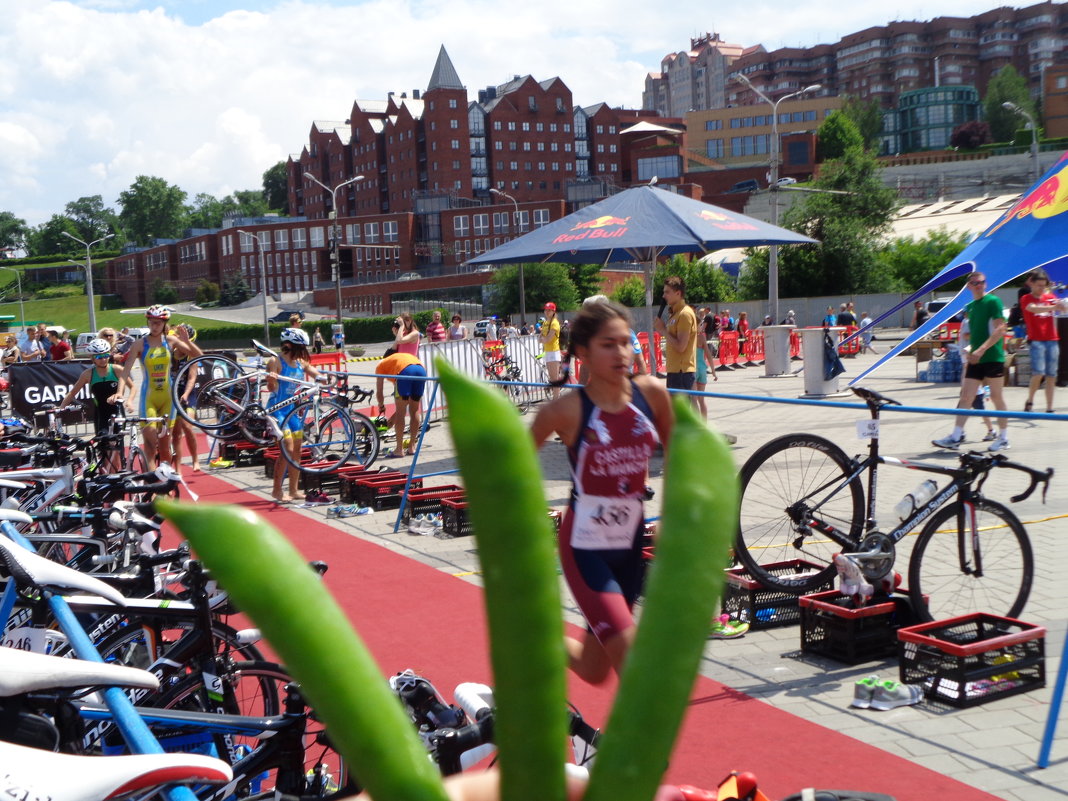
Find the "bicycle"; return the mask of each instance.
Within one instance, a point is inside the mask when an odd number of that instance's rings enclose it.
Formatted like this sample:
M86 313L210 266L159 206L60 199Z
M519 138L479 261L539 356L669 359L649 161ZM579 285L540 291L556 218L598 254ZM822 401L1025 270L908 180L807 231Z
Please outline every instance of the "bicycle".
M534 402L533 394L529 386L522 383L521 376L522 370L515 361L506 355L502 355L497 359L487 360L484 351L483 368L486 378L495 383L500 387L513 403L521 414L526 414Z
M286 448L280 449L282 457L295 468L307 473L319 474L333 471L353 458L368 468L378 456L379 440L374 424L364 415L349 408L349 401L335 393L326 393L319 383L281 377L277 379L296 384L296 391L284 400L265 406L259 400L266 387L267 371L261 368L246 370L227 357L207 355L189 360L178 372L174 385L181 386L188 371L195 370L196 383L188 406L176 402L178 415L200 429L214 433L238 427L251 441L262 445L280 439L282 431L289 429L291 421L298 420L303 434L302 458L298 463ZM280 425L271 414L293 406ZM274 357L274 353L254 340L252 344L262 355Z
M840 552L859 567L865 579L875 585L892 574L897 543L923 523L911 553L908 571L908 589L913 608L921 620L943 619L980 611L1017 617L1029 597L1034 568L1031 544L1022 523L1006 506L982 496L982 487L993 468L1012 468L1030 476L1030 487L1010 499L1014 503L1027 499L1041 482L1044 500L1053 469L1041 471L1009 461L1003 454L962 453L959 468L879 455L878 422L882 406L901 404L870 389L852 387L869 408L873 422L867 457L850 459L835 443L815 434L789 434L766 443L749 458L741 469L742 492L735 555L755 579L768 589L800 595L830 581L836 569L832 558ZM937 474L951 479L886 531L880 530L876 520L877 468L882 464ZM862 478L867 472L867 503Z

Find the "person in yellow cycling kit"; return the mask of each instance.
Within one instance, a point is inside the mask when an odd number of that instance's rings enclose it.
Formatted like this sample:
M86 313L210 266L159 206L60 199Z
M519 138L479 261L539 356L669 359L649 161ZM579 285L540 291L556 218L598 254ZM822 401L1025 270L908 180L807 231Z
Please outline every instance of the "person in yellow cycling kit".
M123 371L123 387L130 377L135 363L141 362L143 373L139 414L144 417L163 417L168 421L164 424L150 422L142 427L145 455L150 466L154 467L159 463L171 463L170 432L176 413L172 403L171 374L172 353L179 352L190 358L202 355L200 348L192 341L184 327L176 328L176 335L167 335L166 330L171 311L167 306L153 305L145 312L149 333L132 350L131 358L127 358Z

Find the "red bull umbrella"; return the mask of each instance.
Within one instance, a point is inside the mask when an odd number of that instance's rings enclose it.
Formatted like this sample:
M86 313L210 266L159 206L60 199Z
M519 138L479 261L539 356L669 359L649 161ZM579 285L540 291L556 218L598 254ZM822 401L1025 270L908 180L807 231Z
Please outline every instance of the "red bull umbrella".
M659 258L681 253L704 253L725 248L767 245L815 244L816 240L747 216L682 196L658 187L645 185L625 190L471 259L470 264L499 264L533 262L559 262L602 265L615 262L641 262L644 267L647 305L652 306L652 271Z
M878 315L868 327L873 326L938 287L975 271L984 273L990 291L1041 267L1047 272L1054 284L1068 283L1068 152L1066 152L1029 191L941 271L922 287L892 308ZM954 298L881 358L849 383L854 384L872 372L959 313L973 297L964 286ZM861 335L865 329L860 329L850 339Z

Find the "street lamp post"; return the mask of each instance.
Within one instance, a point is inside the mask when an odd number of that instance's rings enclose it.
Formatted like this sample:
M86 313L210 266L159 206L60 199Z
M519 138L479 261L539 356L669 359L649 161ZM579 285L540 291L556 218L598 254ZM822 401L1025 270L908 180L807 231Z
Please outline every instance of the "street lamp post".
M778 226L778 191L780 144L778 129L778 106L784 101L822 88L821 84L814 84L798 91L784 96L774 101L751 83L747 76L740 74L736 78L746 85L765 102L772 106L772 139L770 149L770 173L769 190L771 194L772 224ZM778 245L771 245L769 249L769 304L773 322L777 324L779 319L778 268Z
M305 172L304 177L314 182L331 195L332 201L332 206L329 217L333 221L332 228L332 249L331 253L332 265L332 274L336 292L336 309L337 323L342 324L342 301L339 256L340 227L337 218L337 194L339 190L348 185L364 178L364 175L357 175L338 184L332 189L322 182L309 172Z
M256 243L259 255L259 265L264 331L264 345L270 346L270 341L267 299L267 281L264 250L263 249L263 244L258 234L246 231L241 229L237 229L238 233L254 239Z
M519 296L521 325L525 325L525 293L524 270L523 263L519 263L518 268ZM520 221L520 214L518 204L515 198L509 194L501 190L494 188L490 188L490 192L500 196L511 201L514 207L514 222L517 234L519 233Z
M17 281L17 289L19 296L19 301L21 322L21 326L24 330L26 325L24 307L21 286L21 272L13 268L7 267L0 267L0 269L6 270L15 273Z
M62 231L61 233L74 241L79 243L85 247L86 253L86 257L84 266L86 274L86 284L88 300L89 322L89 330L93 332L97 331L96 323L93 284L91 253L91 247L113 237L115 234L108 234L100 238L88 243L73 235L66 231Z
M1026 119L1032 135L1032 139L1030 153L1032 164L1033 184L1037 183L1040 177L1039 155L1037 127L1034 117L1024 109L1015 103L1007 101L1002 103L1002 107L1007 110L1011 111Z

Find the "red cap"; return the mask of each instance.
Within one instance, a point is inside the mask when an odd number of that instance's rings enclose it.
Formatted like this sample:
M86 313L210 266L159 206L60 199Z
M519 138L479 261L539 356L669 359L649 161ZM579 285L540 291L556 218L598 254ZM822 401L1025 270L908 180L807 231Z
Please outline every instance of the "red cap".
M547 302L544 306L544 310L549 310L556 311L556 304L553 302Z

